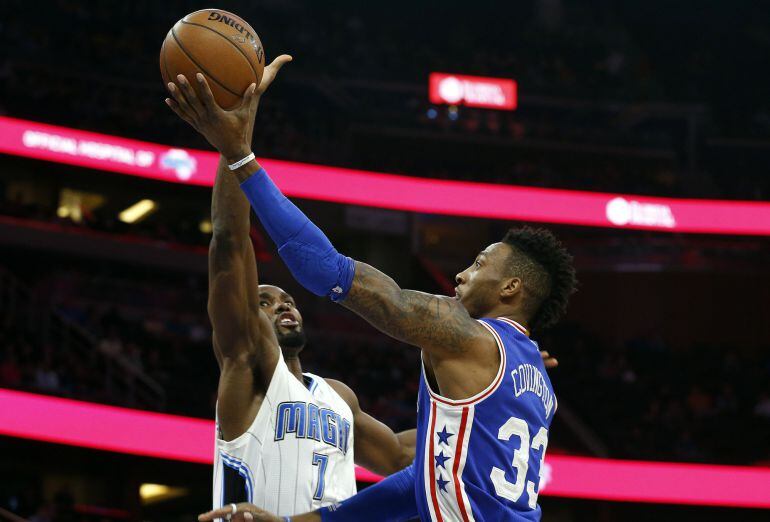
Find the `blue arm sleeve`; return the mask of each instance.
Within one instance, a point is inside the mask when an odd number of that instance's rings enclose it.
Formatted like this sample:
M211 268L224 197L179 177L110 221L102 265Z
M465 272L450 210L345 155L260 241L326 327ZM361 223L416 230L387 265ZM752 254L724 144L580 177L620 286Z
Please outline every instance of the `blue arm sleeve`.
M340 503L325 507L319 510L323 522L359 522L365 520L373 520L385 522L390 521L394 522L415 519L418 515L415 492L415 473L413 464L399 472L389 476L379 483L369 487L352 497Z
M241 188L249 200L262 225L278 247L279 254L299 283L315 294L321 296L328 296L335 301L343 300L351 287L355 271L354 261L350 258L339 254L323 232L314 224L290 201L281 192L269 177L263 168L241 183Z

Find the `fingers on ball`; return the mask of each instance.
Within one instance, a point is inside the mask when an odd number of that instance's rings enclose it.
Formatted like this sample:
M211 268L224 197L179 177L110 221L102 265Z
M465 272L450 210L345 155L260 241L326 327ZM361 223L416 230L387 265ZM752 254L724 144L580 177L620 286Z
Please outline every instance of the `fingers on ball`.
M202 73L197 73L196 78L200 86L200 97L202 101L205 108L210 110L216 104L214 96L207 81L205 77Z

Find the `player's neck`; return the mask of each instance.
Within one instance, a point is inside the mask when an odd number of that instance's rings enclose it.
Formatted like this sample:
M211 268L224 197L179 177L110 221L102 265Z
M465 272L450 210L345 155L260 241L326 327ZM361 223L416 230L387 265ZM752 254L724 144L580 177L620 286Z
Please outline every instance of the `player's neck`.
M291 354L284 353L284 359L286 364L290 371L295 377L301 381L303 380L302 369L301 362L299 358L299 352Z

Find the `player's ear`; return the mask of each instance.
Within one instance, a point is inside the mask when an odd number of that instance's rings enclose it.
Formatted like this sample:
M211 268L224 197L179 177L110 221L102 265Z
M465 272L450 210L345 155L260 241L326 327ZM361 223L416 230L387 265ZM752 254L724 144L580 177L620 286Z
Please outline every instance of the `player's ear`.
M503 280L500 292L500 296L505 299L505 298L509 298L521 291L522 287L522 283L521 279L517 277L507 278Z

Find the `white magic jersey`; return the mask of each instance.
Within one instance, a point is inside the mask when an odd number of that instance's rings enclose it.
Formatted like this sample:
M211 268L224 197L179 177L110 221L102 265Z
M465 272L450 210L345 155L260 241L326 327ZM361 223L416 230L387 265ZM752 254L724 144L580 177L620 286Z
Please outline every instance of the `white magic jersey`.
M213 507L218 508L232 503L248 502L280 516L290 516L310 511L349 498L356 493L353 444L353 417L351 409L338 393L323 379L310 373L304 373L304 383L299 381L290 372L281 355L263 402L253 423L244 434L229 442L222 440L217 422L213 488Z

